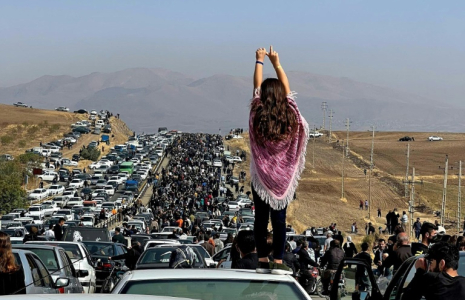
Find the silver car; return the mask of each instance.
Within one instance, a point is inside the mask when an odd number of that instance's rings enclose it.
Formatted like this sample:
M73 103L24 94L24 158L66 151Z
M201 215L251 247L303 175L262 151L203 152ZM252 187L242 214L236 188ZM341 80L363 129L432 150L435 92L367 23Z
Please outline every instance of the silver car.
M12 249L12 251L17 263L21 266L24 273L24 278L26 289L26 294L58 294L60 288L64 288L69 284L69 280L66 278L58 278L55 282L52 278L49 272L37 255L30 251L18 249Z
M94 264L88 251L84 244L77 242L53 241L30 241L25 244L30 245L45 245L56 246L60 247L64 249L66 253L73 263L74 267L77 271L87 271L88 275L84 277L79 277L79 280L84 289L84 293L94 293L96 290L96 273L94 268ZM81 272L81 276L85 274L85 272Z
M44 245L30 244L25 244L23 245L11 245L15 249L19 249L31 251L38 256L52 276L54 283L59 278L68 278L69 283L66 287L62 287L59 289L60 293L83 293L83 288L78 279L79 275L84 275L83 271L77 272L75 270L72 262L67 255L64 249L60 247Z

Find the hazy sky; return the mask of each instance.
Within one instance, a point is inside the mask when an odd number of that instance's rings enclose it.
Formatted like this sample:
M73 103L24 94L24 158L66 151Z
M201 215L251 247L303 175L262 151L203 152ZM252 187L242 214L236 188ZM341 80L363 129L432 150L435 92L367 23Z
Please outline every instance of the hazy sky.
M251 76L255 59L254 54L256 48L273 44L279 53L283 67L287 70L297 70L336 76L345 76L357 80L399 89L437 100L439 104L444 101L462 104L465 92L465 1L404 1L337 1L333 0L323 1L177 1L173 0L151 1L84 0L78 1L20 1L0 0L0 86L8 86L29 81L46 74L79 76L94 72L110 72L132 67L161 67L197 76L205 76L219 73Z

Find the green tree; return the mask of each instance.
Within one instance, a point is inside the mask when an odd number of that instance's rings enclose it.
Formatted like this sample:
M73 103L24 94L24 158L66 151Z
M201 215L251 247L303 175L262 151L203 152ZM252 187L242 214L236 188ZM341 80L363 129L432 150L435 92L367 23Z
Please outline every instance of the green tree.
M95 161L99 159L101 152L96 148L84 148L81 153L81 157L84 159Z
M13 161L6 161L0 163L0 209L2 213L8 213L13 209L19 207L25 207L27 203L26 195L26 191L22 188L22 184L27 173L27 170L24 164L22 164L18 159Z

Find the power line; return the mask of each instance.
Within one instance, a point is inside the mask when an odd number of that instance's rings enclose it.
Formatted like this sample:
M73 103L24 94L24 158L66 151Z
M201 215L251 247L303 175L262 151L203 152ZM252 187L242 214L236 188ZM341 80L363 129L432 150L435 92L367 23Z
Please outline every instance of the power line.
M331 108L330 112L329 116L328 116L330 120L329 127L329 141L327 142L331 143L332 137L332 120L334 111Z

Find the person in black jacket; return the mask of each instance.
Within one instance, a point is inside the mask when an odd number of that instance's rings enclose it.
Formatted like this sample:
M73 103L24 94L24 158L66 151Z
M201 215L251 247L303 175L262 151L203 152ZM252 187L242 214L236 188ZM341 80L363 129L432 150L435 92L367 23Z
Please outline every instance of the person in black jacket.
M53 230L54 232L55 240L57 241L61 241L63 238L64 232L63 228L65 221L65 219L64 218L60 218L58 223L56 224L55 225Z
M372 287L371 284L370 280L368 276L367 268L371 268L372 262L371 256L368 252L369 246L366 242L361 245L362 252L361 252L354 257L360 259L365 260L366 266L358 265L356 270L355 277L355 290L371 292Z
M439 299L444 300L461 299L465 299L465 278L459 275L457 271L460 257L458 247L444 242L440 242L433 245L429 250L425 257L417 259L415 264L416 272L412 280L405 290L402 299L417 300L425 298L427 300Z
M313 277L310 268L309 270L309 265L316 267L319 265L312 259L307 251L308 249L308 243L304 240L298 253L298 260L300 265L300 269L299 273L300 275L299 282L304 289L309 293L314 283L315 278Z
M121 255L110 257L109 256L109 260L120 260L124 259L125 260L125 264L129 269L134 270L137 262L143 251L140 246L140 242L135 242L132 247L128 250L128 252Z
M289 243L286 243L285 248L285 252L283 258L283 263L287 265L288 267L292 269L293 273L293 277L296 277L296 272L300 269L300 265L298 260L295 254L291 252L290 248L291 248Z

